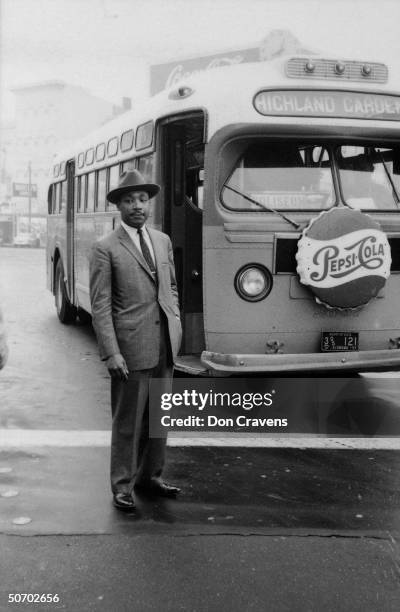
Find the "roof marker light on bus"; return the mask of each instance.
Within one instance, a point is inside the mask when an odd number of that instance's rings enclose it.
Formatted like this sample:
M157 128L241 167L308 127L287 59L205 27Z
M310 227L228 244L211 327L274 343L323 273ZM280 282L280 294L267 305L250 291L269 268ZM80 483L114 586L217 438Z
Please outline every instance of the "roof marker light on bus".
M182 86L177 89L172 91L171 91L168 97L174 100L187 98L188 97L194 93L193 89L187 86Z
M371 66L367 64L365 64L362 66L361 73L362 75L366 77L367 77L371 76L372 70Z
M314 72L316 67L315 63L311 61L307 61L307 62L305 65L305 71L309 73L310 73Z
M344 73L346 69L346 65L342 62L337 62L335 65L335 72L340 75L344 74Z

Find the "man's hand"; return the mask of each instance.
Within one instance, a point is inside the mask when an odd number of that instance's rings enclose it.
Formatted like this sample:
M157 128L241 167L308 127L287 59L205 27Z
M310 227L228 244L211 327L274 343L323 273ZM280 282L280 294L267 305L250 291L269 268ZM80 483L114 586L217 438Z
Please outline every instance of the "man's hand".
M121 354L113 355L106 360L106 366L112 378L118 378L122 380L128 380L129 371L126 364L125 360Z

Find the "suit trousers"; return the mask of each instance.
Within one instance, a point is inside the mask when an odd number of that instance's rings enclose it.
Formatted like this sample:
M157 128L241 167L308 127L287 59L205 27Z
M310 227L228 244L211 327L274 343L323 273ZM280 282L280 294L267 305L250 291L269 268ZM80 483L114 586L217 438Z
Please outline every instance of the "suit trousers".
M172 385L173 367L167 320L164 313L160 312L160 350L159 361L156 367L144 370L130 371L127 381L112 378L111 385L112 432L111 447L111 489L113 494L120 493L131 493L135 484L144 484L155 478L160 478L163 470L165 460L166 438L149 438L149 392L150 382L152 378L164 379L165 387L162 392L171 392Z

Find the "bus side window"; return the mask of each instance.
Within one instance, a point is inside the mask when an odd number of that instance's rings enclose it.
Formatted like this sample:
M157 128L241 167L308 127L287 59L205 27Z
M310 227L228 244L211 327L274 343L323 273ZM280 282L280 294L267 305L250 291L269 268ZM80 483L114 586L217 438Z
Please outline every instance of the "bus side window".
M85 211L86 203L86 191L87 175L82 175L80 178L80 196L78 204L78 210L79 212L83 212Z
M57 193L56 210L57 214L61 213L62 209L62 182L59 182L57 185Z
M142 174L145 180L149 182L153 182L154 157L153 153L136 159L137 166L137 170ZM161 209L158 205L157 207L151 206L150 210L149 221L150 224L156 224L161 222Z
M97 172L97 203L96 210L100 212L104 212L106 207L106 196L107 170L103 169Z
M80 204L80 177L76 176L74 180L74 197L76 210L78 210L79 212Z
M59 205L59 197L60 183L56 183L54 186L53 205L53 210L54 214L57 214L58 213Z
M54 200L55 188L54 184L51 184L49 188L48 195L48 214L54 214Z
M86 212L90 213L94 211L95 191L95 173L91 171L88 175L87 201L87 205Z
M120 170L119 163L115 165L110 167L109 170L109 177L108 192L117 187L119 182L120 174ZM107 210L114 210L114 208L112 204L107 201Z
M153 176L154 156L153 154L137 158L137 168L142 175L143 175L146 180L151 181Z
M122 163L122 173L124 172L128 172L134 170L136 167L136 163L135 159L131 159Z
M59 207L59 211L61 214L66 205L67 190L67 186L66 181L64 181L59 184L60 186Z

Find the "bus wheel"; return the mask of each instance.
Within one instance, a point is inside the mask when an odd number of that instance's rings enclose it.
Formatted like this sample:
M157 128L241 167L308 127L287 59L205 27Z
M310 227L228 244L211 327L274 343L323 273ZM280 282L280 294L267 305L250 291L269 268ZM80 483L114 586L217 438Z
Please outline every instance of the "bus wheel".
M64 271L61 259L57 262L55 276L55 303L58 317L61 323L67 324L74 322L76 317L77 312L75 307L69 301L66 293L66 289L64 279Z

